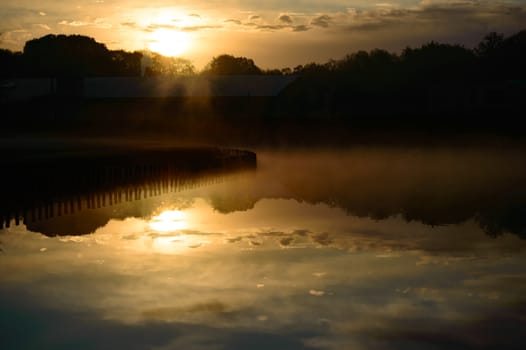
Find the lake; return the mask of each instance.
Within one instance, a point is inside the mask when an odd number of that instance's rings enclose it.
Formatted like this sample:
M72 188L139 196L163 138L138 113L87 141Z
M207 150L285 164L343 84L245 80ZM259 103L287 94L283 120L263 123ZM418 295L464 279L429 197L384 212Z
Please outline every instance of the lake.
M38 187L9 186L9 203L2 203L5 213L14 202L18 215L6 214L0 234L0 341L4 349L522 349L526 345L523 332L526 327L526 165L523 148L494 145L474 147L354 146L341 150L258 150L256 167L235 167L212 172L186 172L148 168L145 176L132 173L104 182L104 187L87 186L84 180L65 186L58 180L48 198L30 199L40 193Z

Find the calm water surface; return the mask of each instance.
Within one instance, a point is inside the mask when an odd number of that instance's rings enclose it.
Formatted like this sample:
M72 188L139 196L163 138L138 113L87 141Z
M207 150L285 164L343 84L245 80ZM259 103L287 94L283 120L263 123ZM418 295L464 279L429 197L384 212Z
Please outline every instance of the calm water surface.
M345 151L259 152L257 170L213 178L184 188L171 186L118 202L117 190L99 195L100 205L80 205L81 210L61 210L60 215L26 216L17 226L14 220L0 231L0 342L5 349L472 349L522 349L526 344L522 333L526 327L526 161L521 149L477 149L357 148Z

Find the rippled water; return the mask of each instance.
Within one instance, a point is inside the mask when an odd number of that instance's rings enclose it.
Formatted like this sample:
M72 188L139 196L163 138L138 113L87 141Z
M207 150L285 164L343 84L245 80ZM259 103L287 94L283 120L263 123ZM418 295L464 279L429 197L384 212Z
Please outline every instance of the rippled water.
M17 226L14 217L0 233L0 341L9 348L60 349L410 349L523 348L526 304L526 161L521 150L509 148L466 148L462 149L368 148L340 151L258 152L258 170L214 175L177 185L177 181L134 185L134 191L121 188L60 200L27 210Z

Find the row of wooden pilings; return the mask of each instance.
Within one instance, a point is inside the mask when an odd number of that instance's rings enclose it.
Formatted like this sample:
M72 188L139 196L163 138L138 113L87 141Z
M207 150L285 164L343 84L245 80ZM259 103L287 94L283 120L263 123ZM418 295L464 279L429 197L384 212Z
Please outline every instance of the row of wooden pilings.
M172 192L176 192L221 182L231 174L241 170L248 170L255 169L256 165L255 155L249 152L234 150L222 151L217 163L209 169L192 168L188 169L169 163L134 164L121 166L113 165L73 171L69 175L67 168L52 169L43 176L38 177L36 181L23 181L31 183L22 183L14 184L10 190L8 196L0 206L0 229L8 228L12 225L18 225L22 222L28 223L51 219L57 216L70 215L80 211L100 208L119 204L125 202L135 201Z
M197 178L183 177L168 179L162 181L146 183L142 185L116 188L111 191L87 193L88 194L57 198L51 198L47 200L37 202L9 212L5 212L1 213L0 222L0 229L8 228L12 225L17 225L24 223L36 222L62 216L71 215L82 211L114 206L126 202L136 201L169 193L175 193L200 187L219 183L224 181L231 176L228 175L209 175Z

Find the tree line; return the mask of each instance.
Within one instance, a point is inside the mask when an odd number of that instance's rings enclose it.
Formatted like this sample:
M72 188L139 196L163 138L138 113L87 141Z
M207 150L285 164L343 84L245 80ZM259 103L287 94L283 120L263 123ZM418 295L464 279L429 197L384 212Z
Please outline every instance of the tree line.
M420 79L424 72L426 78L435 80L476 78L480 80L513 79L525 77L526 40L526 29L508 37L494 32L487 34L473 50L460 45L440 43L432 41L416 48L407 47L399 54L380 49L368 51L357 51L337 60L332 59L325 63L311 63L290 68L264 70L257 66L252 59L224 54L213 58L199 74L191 62L182 58L165 57L157 53L142 51L129 52L122 50L109 50L104 44L96 42L93 38L80 35L56 35L52 34L27 41L22 52L14 52L0 48L0 78L19 77L69 76L73 77L96 76L127 76L156 75L169 76L202 74L207 75L258 75L263 74L284 75L293 74L316 78L335 76L346 79L349 83L359 83L368 89L388 86L400 80L409 82Z
M27 41L22 52L14 52L4 49L0 49L0 78L31 77L58 77L62 78L91 77L96 76L100 77L111 76L116 77L139 76L186 76L198 74L194 65L188 59L163 56L155 52L143 51L128 52L123 50L109 50L104 44L96 42L93 38L80 35L57 35L51 34L40 38ZM256 66L253 60L243 57L236 57L229 55L222 55L214 58L200 74L228 75L233 74L263 74L263 70Z
M392 115L418 115L434 113L443 115L447 112L451 114L478 113L490 114L497 110L511 115L524 110L524 98L526 91L526 29L508 37L494 32L487 34L475 48L470 49L458 44L446 44L433 41L416 48L407 47L398 54L379 49L368 51L357 51L338 60L330 60L324 64L312 63L281 71L282 74L296 74L301 77L295 84L294 88L287 90L285 108L290 112L303 115L324 113L324 115L347 116L353 112L363 115L372 114L385 116Z
M481 100L489 100L495 102L497 106L508 105L516 107L524 94L526 75L526 29L507 37L495 32L489 33L472 49L456 44L439 43L432 41L417 47L407 47L398 54L381 49L354 52L340 59L332 59L324 63L311 63L290 68L262 70L251 58L222 55L213 58L202 71L198 72L190 61L180 58L166 57L150 52L129 52L122 50L110 50L104 45L89 37L78 35L49 35L26 42L22 53L0 49L0 78L29 77L148 76L236 75L294 75L298 77L281 95L272 115L347 115L351 111L383 115L391 113L417 114L430 109L439 113L444 106L457 111L479 105Z

